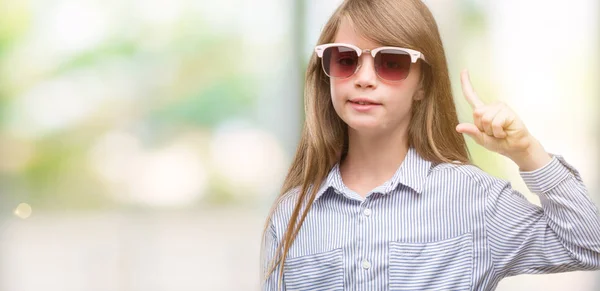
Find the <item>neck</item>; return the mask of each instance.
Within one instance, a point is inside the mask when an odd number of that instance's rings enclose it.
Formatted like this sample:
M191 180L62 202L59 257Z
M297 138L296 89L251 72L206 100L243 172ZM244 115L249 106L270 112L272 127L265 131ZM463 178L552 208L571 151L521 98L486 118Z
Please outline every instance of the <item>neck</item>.
M378 135L367 135L361 134L349 128L348 131L348 139L349 145L347 155L340 165L340 169L343 179L354 184L368 184L376 186L383 183L391 178L404 160L409 148L408 143L408 135L407 128L402 128L393 133L382 134Z

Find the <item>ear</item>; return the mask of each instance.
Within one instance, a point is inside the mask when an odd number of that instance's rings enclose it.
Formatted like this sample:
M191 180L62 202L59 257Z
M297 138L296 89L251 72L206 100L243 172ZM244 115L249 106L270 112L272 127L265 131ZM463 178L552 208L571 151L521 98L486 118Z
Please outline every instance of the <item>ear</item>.
M424 99L425 95L424 89L420 88L414 93L413 98L414 101L419 101Z

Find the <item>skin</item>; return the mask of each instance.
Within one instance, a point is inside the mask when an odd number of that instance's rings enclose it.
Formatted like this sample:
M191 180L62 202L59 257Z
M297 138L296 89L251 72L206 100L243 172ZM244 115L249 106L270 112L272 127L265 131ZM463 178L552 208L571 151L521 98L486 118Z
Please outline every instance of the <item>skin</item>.
M407 78L400 82L391 82L383 80L377 76L374 68L372 55L363 52L360 61L360 69L351 77L344 79L332 78L330 83L332 100L333 105L338 115L348 126L349 147L348 154L340 166L343 180L347 187L364 196L372 189L390 179L404 159L408 149L408 135L407 130L410 123L410 109L414 101L422 98L422 91L420 87L420 63L413 64ZM335 42L352 44L362 49L374 49L384 45L376 43L364 38L355 32L349 19L344 19L339 27ZM366 98L379 104L366 112L361 112L354 109L351 100L357 98Z
M423 98L423 92L419 81L421 63L412 64L408 78L400 82L389 82L378 77L374 68L372 55L363 52L360 61L361 67L354 75L345 79L331 78L330 86L333 106L337 114L348 126L349 147L347 156L340 164L342 179L347 187L364 197L374 188L382 184L391 178L404 159L408 150L408 126L410 122L410 109L413 103ZM532 171L540 168L550 162L551 157L542 146L529 132L519 117L506 104L499 102L485 105L474 91L469 80L469 73L465 70L460 74L463 94L473 109L473 123L461 123L456 128L457 132L465 134L487 149L509 157L524 171ZM362 49L374 49L385 45L372 42L355 32L350 19L343 19L334 42L352 44ZM354 109L352 101L358 98L366 98L378 104L371 109L362 111Z
M531 135L522 121L516 113L503 102L497 102L489 104L485 104L477 95L474 91L470 82L468 72L464 69L461 73L461 82L464 96L473 109L473 123L461 123L456 128L457 132L466 134L472 138L479 144L489 150L503 155L509 158L518 165L521 171L533 171L542 167L551 161L551 157L544 149L540 142Z

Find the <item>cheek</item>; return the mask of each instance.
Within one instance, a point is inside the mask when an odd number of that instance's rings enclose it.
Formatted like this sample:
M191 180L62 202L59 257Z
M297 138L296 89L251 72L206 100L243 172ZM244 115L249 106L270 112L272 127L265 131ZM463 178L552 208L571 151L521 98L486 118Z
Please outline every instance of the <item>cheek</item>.
M399 86L404 88L395 88L389 88L386 95L390 97L386 99L386 106L390 111L403 114L410 111L410 109L413 105L413 95L415 94L415 90L413 88L409 88L403 87L404 84Z
M347 80L341 80L331 79L330 87L330 91L332 99L332 101L334 105L335 106L344 102L348 97Z

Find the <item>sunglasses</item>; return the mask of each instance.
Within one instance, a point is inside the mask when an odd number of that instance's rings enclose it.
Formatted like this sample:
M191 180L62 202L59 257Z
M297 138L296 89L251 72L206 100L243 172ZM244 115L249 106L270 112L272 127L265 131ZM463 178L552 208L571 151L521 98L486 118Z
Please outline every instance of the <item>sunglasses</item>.
M412 49L393 47L381 47L371 50L366 49L362 50L354 45L341 43L331 43L320 45L315 47L315 51L321 60L322 67L326 75L332 78L338 78L342 79L347 78L355 74L360 68L359 60L362 53L370 53L374 59L374 64L375 70L379 78L392 82L401 81L407 78L410 71L411 64L416 62L420 59L427 62L424 55L420 52Z

